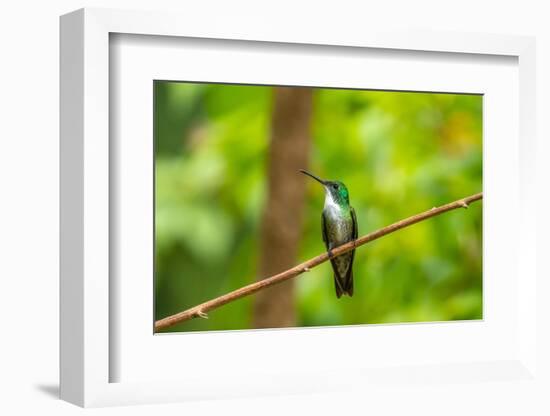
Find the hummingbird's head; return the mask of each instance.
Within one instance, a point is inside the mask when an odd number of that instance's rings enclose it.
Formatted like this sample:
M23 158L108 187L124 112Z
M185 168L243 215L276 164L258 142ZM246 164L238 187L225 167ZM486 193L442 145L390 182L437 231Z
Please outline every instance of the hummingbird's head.
M331 200L339 205L349 205L349 193L347 188L343 182L337 181L325 181L324 188L325 186L325 192L328 198L329 194L330 195Z
M334 181L324 180L304 170L299 171L303 173L314 179L321 184L322 184L325 190L326 202L341 205L349 205L349 193L347 188L344 183L338 181Z

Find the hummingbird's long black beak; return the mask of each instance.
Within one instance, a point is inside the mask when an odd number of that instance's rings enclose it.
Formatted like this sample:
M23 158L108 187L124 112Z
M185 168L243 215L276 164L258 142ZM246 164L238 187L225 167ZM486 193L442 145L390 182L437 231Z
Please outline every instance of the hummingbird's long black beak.
M323 185L325 185L325 181L314 175L304 170L300 169L300 172L304 174L309 176L317 181Z

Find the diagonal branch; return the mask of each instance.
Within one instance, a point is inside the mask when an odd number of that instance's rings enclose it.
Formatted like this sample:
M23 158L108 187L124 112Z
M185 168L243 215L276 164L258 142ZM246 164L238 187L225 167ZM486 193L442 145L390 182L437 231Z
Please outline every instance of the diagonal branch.
M295 277L328 260L328 254L324 253L283 272L240 288L228 293L178 313L159 320L155 322L155 330L156 332L182 322L198 317L207 318L206 312L210 311L223 305L241 298L255 293L265 288L282 282ZM468 208L469 204L482 199L482 193L478 193L436 208L436 207L429 210L397 222L361 237L356 240L342 245L332 250L333 257L345 253L374 240L424 220L458 208Z

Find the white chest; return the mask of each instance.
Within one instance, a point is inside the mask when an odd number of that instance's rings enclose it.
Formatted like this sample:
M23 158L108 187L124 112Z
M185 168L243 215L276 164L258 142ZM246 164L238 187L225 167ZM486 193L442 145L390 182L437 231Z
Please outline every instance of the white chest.
M337 220L337 219L342 217L342 210L341 206L336 203L332 198L330 194L327 194L325 198L324 210L328 217L333 220Z
M324 209L325 220L331 224L331 236L335 243L342 243L350 241L351 225L347 219L348 217L344 211L343 213L343 208L334 201L329 194L326 194Z

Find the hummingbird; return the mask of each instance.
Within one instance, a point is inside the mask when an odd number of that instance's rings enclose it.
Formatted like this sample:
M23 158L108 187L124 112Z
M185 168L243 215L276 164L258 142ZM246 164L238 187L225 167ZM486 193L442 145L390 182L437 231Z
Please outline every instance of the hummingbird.
M353 294L353 272L352 270L355 250L340 255L335 258L332 254L332 249L358 238L358 229L356 216L354 208L350 206L348 189L343 182L324 180L304 170L300 170L300 172L313 178L323 186L325 191L325 200L321 218L322 237L330 259L333 269L336 295L339 299L344 293L351 297Z

